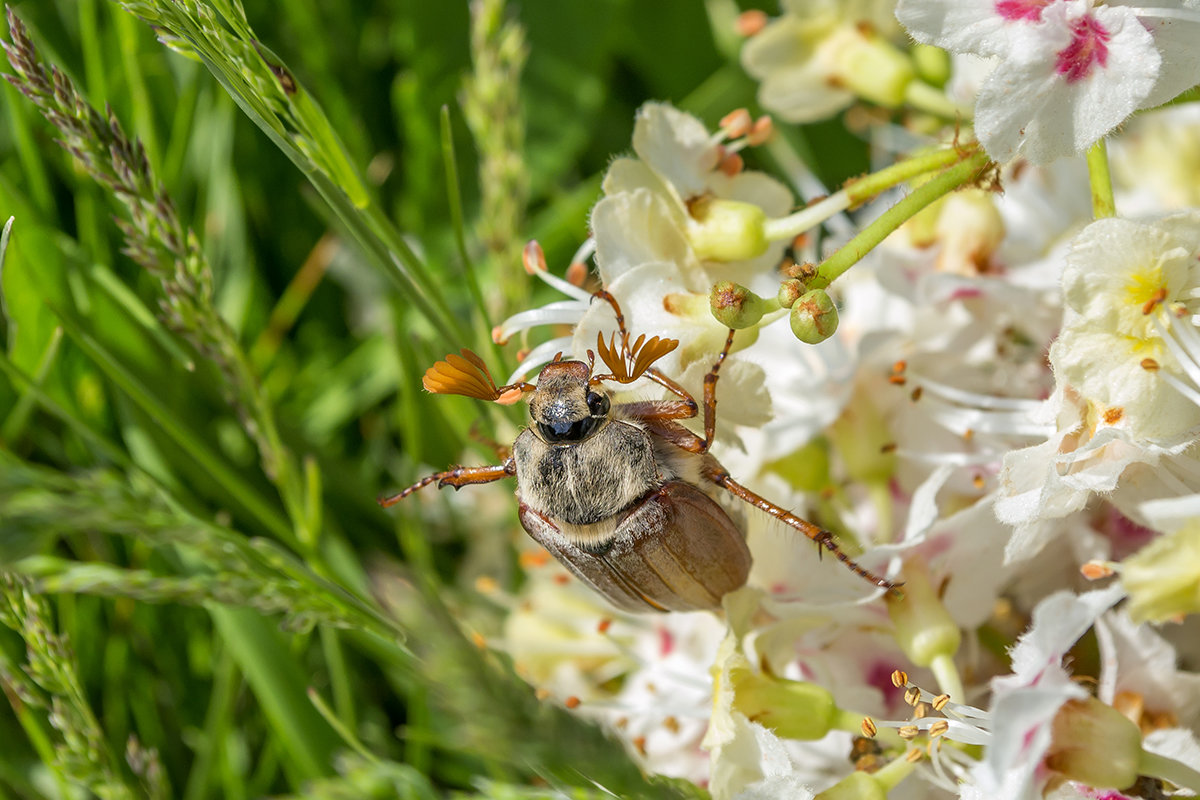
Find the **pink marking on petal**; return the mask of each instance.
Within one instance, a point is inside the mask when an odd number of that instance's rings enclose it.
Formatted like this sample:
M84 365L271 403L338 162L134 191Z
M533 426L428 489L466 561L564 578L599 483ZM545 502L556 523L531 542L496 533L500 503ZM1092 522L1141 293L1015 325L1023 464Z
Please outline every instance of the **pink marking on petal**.
M953 300L971 299L983 296L984 292L978 288L970 288L964 287L959 288L952 292L948 299Z
M660 643L660 657L666 657L673 651L674 645L674 638L670 631L663 628L658 630Z
M867 669L865 677L867 685L871 686L879 690L883 696L887 709L899 707L904 690L895 686L891 676L898 666L893 663L876 661Z
M1112 549L1112 557L1116 560L1121 560L1142 548L1157 536L1156 532L1140 525L1124 515L1115 506L1109 506L1106 515L1099 526L1102 532L1106 534L1110 541Z
M1097 65L1101 68L1105 67L1107 59L1107 42L1112 35L1093 15L1089 14L1073 22L1071 26L1072 41L1056 55L1056 72L1064 77L1068 83L1074 83L1088 76Z
M1043 9L1056 0L998 0L995 4L995 10L1003 18L1010 21L1040 21Z
M1038 725L1026 730L1022 737L1021 753L1027 753L1031 749L1035 736L1041 729L1042 725Z

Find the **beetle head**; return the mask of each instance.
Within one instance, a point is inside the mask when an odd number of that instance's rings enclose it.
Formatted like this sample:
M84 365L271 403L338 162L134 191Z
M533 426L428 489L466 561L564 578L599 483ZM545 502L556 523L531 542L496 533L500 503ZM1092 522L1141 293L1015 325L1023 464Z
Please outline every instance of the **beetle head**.
M530 414L533 421L533 428L538 437L550 444L571 444L580 442L597 431L609 417L610 400L607 392L598 385L590 385L591 369L588 364L578 361L556 361L546 366L539 376L536 389L530 397Z

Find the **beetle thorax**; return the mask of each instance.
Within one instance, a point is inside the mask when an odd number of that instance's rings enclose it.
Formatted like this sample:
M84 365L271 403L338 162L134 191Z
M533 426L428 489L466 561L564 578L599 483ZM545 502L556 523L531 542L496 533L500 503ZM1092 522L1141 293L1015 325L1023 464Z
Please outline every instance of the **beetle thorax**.
M574 361L550 363L542 372L530 401L531 426L514 441L513 454L516 464L518 493L525 504L561 524L564 534L592 544L605 540L623 511L661 482L650 435L635 424L612 417L608 395L601 387L589 386L590 369L585 363Z
M523 431L514 443L513 453L516 464L518 491L521 500L532 508L562 524L564 534L591 541L602 540L624 511L660 483L650 437L640 427L621 421L610 421L598 432L578 443L564 446L548 445L530 429ZM573 530L587 526L599 526L595 531Z

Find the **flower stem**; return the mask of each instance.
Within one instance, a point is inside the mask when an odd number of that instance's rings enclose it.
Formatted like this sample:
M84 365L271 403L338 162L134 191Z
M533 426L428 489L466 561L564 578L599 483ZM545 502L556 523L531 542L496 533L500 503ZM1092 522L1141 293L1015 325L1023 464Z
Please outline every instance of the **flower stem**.
M880 787L889 792L897 786L914 771L919 761L911 761L903 757L897 757L873 774Z
M846 190L841 190L789 216L776 219L769 219L763 225L763 232L766 240L775 241L792 238L815 227L838 213L850 208L853 204Z
M1140 756L1139 771L1143 774L1162 779L1200 795L1200 772L1174 759L1144 750Z
M1086 157L1091 188L1094 218L1098 219L1115 216L1115 206L1105 138L1101 138L1092 146L1088 149Z
M932 671L942 692L958 702L964 702L965 693L961 679L952 655L942 654L935 657L930 665Z
M877 172L850 181L839 191L787 217L768 220L764 223L764 232L766 239L774 241L788 239L813 228L839 213L862 204L884 191L919 176L942 169L962 160L964 156L964 147L953 146L910 157ZM969 145L967 152L975 152L975 145Z
M989 159L983 151L975 150L958 164L948 168L919 187L875 220L818 267L814 275L805 282L809 289L826 288L837 278L857 262L908 219L938 199L954 190L975 180L989 165Z
M849 194L853 206L860 205L881 192L907 181L925 174L941 170L963 160L965 155L977 152L978 146L973 143L965 146L956 145L912 156L879 171L847 183L843 190Z

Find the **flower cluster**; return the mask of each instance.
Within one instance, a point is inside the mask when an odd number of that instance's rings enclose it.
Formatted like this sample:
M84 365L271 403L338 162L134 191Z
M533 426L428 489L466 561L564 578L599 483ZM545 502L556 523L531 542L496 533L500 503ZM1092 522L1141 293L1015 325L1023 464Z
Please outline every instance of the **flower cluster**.
M562 280L531 246L526 265L569 298L519 314L498 326L495 338L530 337L539 325L571 325L571 333L530 348L517 376L563 352L582 359L615 324L611 307L590 298L601 286L620 301L630 330L681 341L658 365L695 396L732 327L734 346L720 369L715 455L743 485L835 532L857 563L904 584L900 592L882 591L813 551L811 543L749 508L743 524L755 563L746 586L726 596L721 614L624 615L607 608L551 565L533 569L504 642L520 670L543 691L611 724L649 769L702 782L717 797L1148 797L1200 787L1200 651L1195 647L1200 594L1200 208L1200 120L1193 105L1140 115L1200 81L1200 8L1188 0L1132 4L1086 0L902 0L890 3L785 2L780 18L746 17L742 64L760 83L760 103L791 123L824 119L858 103L882 107L891 135L877 140L911 145L887 166L796 212L792 192L774 177L746 169L742 151L768 142L770 123L732 112L712 134L700 120L659 102L645 105L634 122L632 155L613 161L591 216L591 235ZM800 193L812 195L813 173L789 175ZM656 399L657 386L634 384L639 399Z

